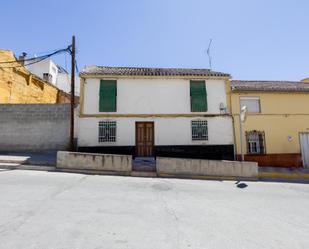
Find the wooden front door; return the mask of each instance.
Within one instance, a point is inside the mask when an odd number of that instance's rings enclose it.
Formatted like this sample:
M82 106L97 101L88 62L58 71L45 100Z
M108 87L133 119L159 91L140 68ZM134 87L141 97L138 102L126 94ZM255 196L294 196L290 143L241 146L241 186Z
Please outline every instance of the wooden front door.
M154 155L154 123L152 122L136 122L136 156L139 157L153 157Z

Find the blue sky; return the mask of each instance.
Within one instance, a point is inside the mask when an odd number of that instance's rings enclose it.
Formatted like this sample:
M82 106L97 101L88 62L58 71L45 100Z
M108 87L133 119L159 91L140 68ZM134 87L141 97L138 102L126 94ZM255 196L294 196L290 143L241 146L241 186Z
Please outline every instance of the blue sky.
M1 31L0 48L12 49L17 55L24 51L30 54L43 52L65 47L70 43L72 34L76 35L78 52L77 57L79 69L88 64L115 66L174 67L197 68L209 68L206 51L210 38L214 39L211 48L213 70L221 71L229 73L236 79L285 80L299 80L309 75L309 1L305 0L211 0L113 0L61 1L29 0L25 1L9 0L1 2L1 13L0 17ZM54 59L63 66L70 61L63 54Z

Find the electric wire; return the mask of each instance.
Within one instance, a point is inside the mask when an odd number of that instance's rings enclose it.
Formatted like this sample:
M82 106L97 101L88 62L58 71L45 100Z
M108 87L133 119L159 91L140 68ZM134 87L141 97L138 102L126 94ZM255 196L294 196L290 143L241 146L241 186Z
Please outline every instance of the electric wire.
M31 58L22 60L8 61L0 62L0 68L13 68L22 67L37 63L50 57L54 56L54 55L66 52L72 53L71 48L71 46L66 47L68 48L62 49L56 50L56 51L49 54ZM21 63L20 65L10 66L1 66L1 64L8 64L11 63ZM26 64L25 62L30 62Z

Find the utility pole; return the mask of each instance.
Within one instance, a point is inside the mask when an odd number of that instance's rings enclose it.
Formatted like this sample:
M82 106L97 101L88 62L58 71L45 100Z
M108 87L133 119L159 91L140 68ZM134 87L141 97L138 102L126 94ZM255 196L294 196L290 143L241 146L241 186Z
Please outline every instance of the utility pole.
M71 53L71 99L70 118L70 150L73 151L75 150L74 139L74 116L75 98L75 36L72 36Z

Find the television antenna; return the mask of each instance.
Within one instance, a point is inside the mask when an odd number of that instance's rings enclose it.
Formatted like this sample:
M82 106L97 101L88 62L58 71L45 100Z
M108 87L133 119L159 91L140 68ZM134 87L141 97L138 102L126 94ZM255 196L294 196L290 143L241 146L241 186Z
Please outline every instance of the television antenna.
M212 70L212 58L210 54L210 50L212 42L212 39L210 39L209 44L207 49L207 53L209 61L209 69Z

